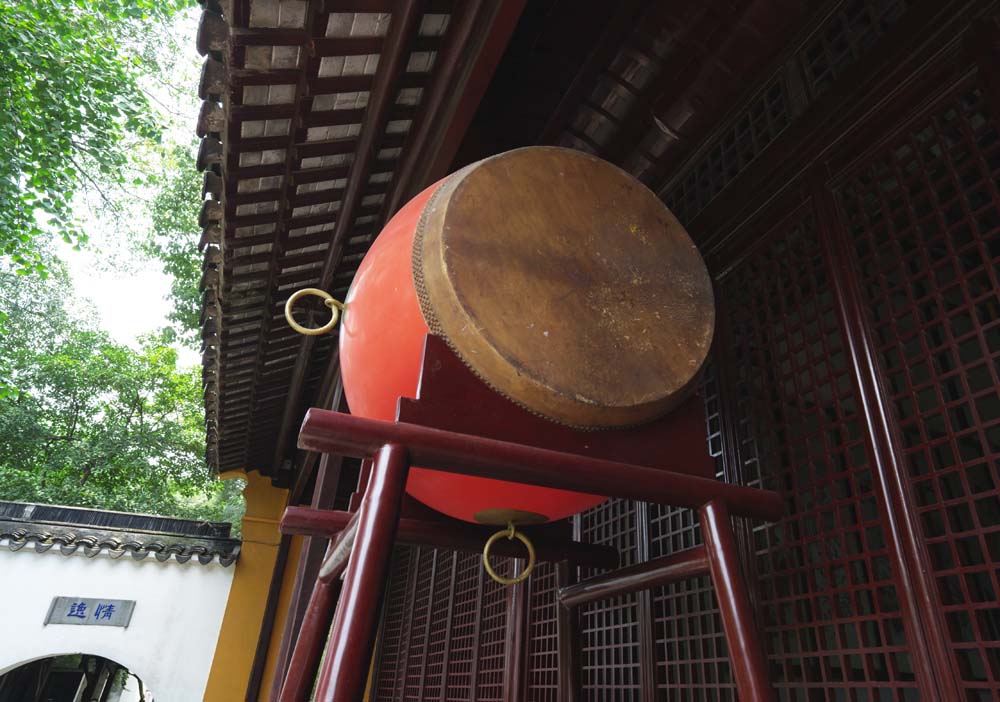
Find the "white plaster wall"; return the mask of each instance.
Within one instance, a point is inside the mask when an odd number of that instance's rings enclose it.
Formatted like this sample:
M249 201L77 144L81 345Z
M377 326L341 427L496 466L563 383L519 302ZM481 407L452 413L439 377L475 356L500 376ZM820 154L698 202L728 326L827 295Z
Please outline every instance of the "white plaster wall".
M101 555L89 559L79 551L70 557L59 554L57 546L43 554L36 553L31 545L12 553L5 544L0 545L0 673L35 659L58 655L82 653L97 655L116 661L140 677L157 702L198 702L202 700L236 564L224 568L216 562L202 566L194 558L183 565L172 560L162 563L151 555L139 562L126 555L117 560ZM58 595L136 600L135 610L128 628L97 626L43 625L52 598Z

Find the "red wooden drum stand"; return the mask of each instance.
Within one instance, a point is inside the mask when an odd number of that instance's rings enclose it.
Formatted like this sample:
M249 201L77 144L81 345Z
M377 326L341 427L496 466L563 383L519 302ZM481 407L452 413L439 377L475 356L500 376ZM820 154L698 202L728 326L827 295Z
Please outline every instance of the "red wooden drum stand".
M779 494L715 481L706 451L699 399L694 398L664 419L642 427L601 432L579 432L536 417L496 394L470 373L439 338L427 336L418 398L400 400L395 423L311 408L307 414L298 441L302 449L374 460L358 508L350 513L289 507L282 522L283 532L327 536L332 540L309 602L280 695L281 702L308 700L318 671L316 702L357 702L362 699L371 662L392 545L397 541L477 551L492 529L437 516L409 503L404 493L410 464L442 471L697 509L705 545L571 584L576 566L616 568L618 556L611 549L573 542L561 523L525 529L536 545L537 559L558 563L560 701L577 700L575 608L582 604L708 574L716 592L740 702L766 702L774 699L731 524L732 515L773 521L783 513ZM494 550L501 555L523 556L516 543L500 539Z

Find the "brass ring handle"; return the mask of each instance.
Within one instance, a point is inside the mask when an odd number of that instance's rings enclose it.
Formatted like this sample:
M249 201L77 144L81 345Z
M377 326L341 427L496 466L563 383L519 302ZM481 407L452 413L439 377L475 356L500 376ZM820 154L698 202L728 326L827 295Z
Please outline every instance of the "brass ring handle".
M339 321L345 305L334 298L328 293L320 289L314 288L305 288L297 291L290 296L286 302L284 309L285 318L291 327L299 333L306 335L321 335L334 329ZM301 325L293 318L293 306L298 300L308 295L316 296L323 299L326 306L331 309L332 313L331 319L325 324L316 328L308 328Z
M536 556L533 544L523 533L516 531L513 523L509 523L507 528L499 531L490 536L484 547L483 554L483 564L488 575L495 581L504 585L515 585L527 579L535 566ZM528 553L528 561L524 571L513 578L507 578L496 573L489 562L489 553L493 543L501 537L505 537L509 540L516 538L524 544Z

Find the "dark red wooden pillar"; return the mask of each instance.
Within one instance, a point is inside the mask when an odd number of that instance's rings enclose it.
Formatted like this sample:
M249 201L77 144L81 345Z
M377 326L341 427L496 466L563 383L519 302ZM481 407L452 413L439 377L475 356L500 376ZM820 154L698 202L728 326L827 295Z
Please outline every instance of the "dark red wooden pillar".
M350 561L348 565L314 699L318 702L356 702L362 698L375 640L378 617L399 516L400 507L410 465L407 450L400 445L388 444L378 451L367 491L361 506L357 533Z
M815 168L810 175L811 194L819 223L821 242L830 272L842 333L850 356L853 378L863 410L877 488L884 503L885 525L894 566L900 585L898 597L914 662L915 673L922 689L932 691L946 699L958 699L961 695L946 637L932 632L947 632L947 626L937 601L936 587L922 543L921 526L908 493L906 469L891 428L891 412L885 393L880 390L875 345L865 321L856 272L850 261L843 226L835 198L826 185L826 175L822 168Z

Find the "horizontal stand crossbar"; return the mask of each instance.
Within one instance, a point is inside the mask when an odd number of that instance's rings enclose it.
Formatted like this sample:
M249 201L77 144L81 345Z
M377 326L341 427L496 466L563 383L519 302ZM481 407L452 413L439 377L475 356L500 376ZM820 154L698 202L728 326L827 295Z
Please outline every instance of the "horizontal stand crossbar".
M399 521L396 537L398 542L439 547L480 554L487 539L497 528L460 523L435 522L403 517ZM594 545L551 537L542 529L525 528L534 544L538 560L548 562L567 560L584 567L611 569L617 567L619 560L618 552L611 546ZM346 528L355 513L297 507L287 507L280 525L282 533L330 537ZM501 539L494 544L493 551L499 555L523 558L525 554L521 544Z
M726 504L731 514L774 521L784 513L782 499L778 493L724 483L717 480L566 453L409 424L376 420L313 408L306 414L299 437L299 448L362 458L373 456L384 444L406 445L413 465L444 471L546 487L697 509L711 501Z
M586 579L578 583L560 588L557 592L557 600L564 607L575 607L595 601L640 591L690 578L708 574L709 568L706 552L704 546L698 546L671 556L658 558L632 566L622 568L606 574Z

